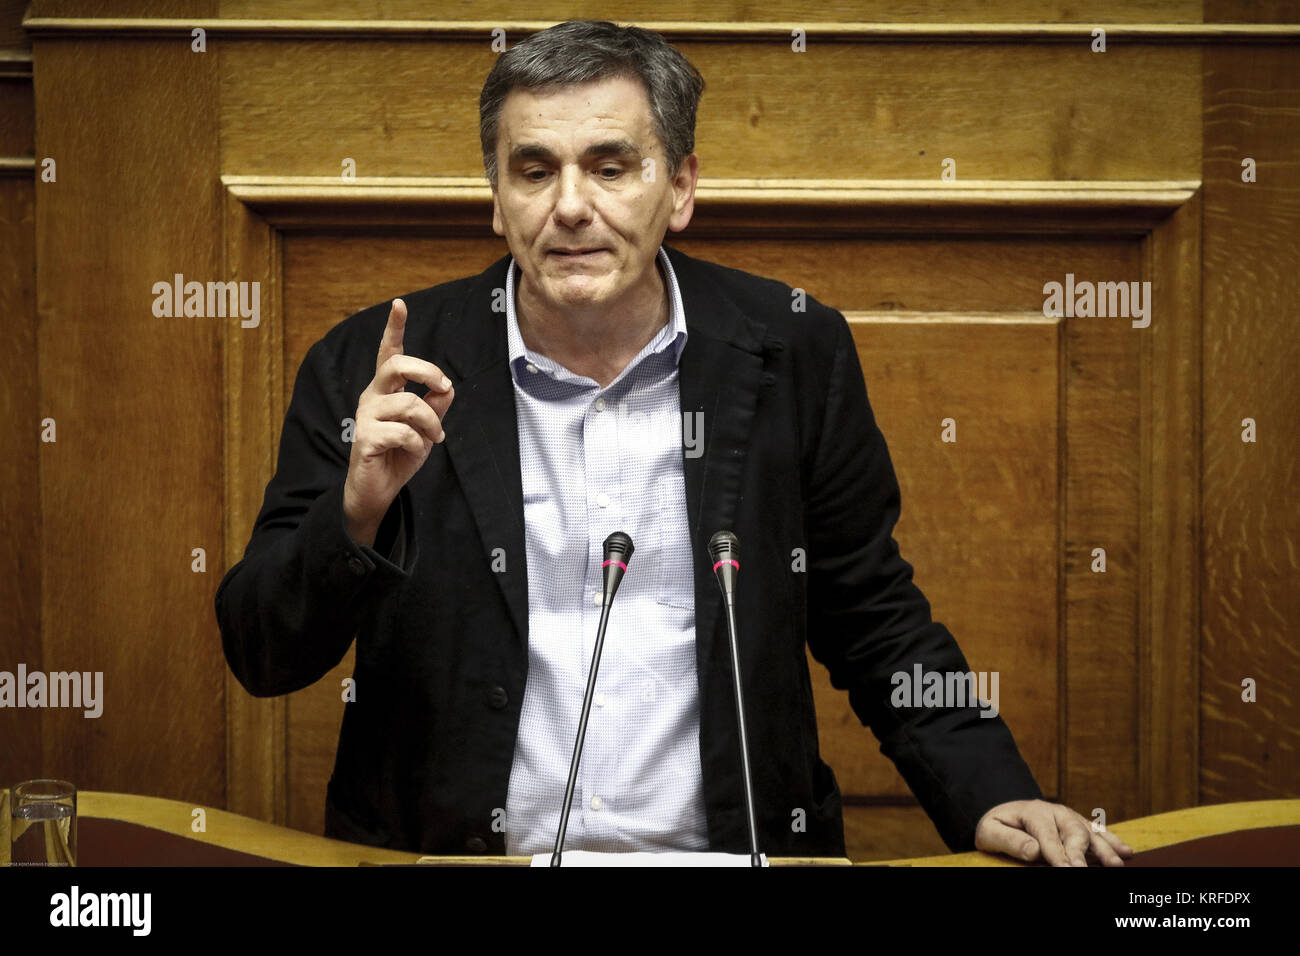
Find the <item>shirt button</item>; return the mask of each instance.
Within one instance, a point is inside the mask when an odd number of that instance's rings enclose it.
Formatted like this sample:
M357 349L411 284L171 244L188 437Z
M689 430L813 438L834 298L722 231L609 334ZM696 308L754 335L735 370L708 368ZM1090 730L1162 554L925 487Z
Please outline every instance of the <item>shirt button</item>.
M605 399L603 398L598 398L595 403L596 410L599 412L604 410L606 406Z
M536 373L538 370L537 366L529 362L526 366L526 370L530 373Z
M610 503L610 499L608 495L604 493L597 494L596 503L602 508L607 508Z
M592 798L591 802L591 806L593 810L599 810L603 807L603 802L600 796L597 795Z
M594 592L592 596L594 605L599 606L603 604L603 592Z
M354 556L348 559L347 565L349 569L354 575L361 576L365 574L366 570L364 562L359 558Z
M471 852L480 853L485 852L487 848L486 842L482 837L475 835L471 835L466 839L465 844L466 848Z
M489 691L488 698L488 702L491 707L498 710L505 708L509 701L508 695L505 689L500 686L495 686Z
M597 693L594 698L594 702L597 706L604 707L606 702L604 694L602 693Z

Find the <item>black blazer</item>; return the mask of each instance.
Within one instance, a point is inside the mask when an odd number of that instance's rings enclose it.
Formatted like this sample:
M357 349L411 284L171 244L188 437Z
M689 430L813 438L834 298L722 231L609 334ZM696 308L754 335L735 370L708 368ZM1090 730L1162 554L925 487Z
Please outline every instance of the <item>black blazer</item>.
M284 694L309 686L337 664L356 637L355 702L346 703L335 766L327 791L326 835L359 843L429 853L504 852L505 805L528 663L527 569L516 417L503 310L504 256L482 273L409 294L405 351L441 366L457 391L444 423L447 436L390 508L374 548L356 545L345 532L341 498L350 452L343 431L371 377L390 302L379 303L339 323L308 351L299 371L281 436L278 463L244 557L224 577L214 600L227 661L241 684L257 697ZM790 286L668 250L683 297L688 334L679 372L681 410L703 412L703 455L683 458L694 557L701 760L709 842L714 851L748 852L726 624L705 547L714 531L733 529L742 545L738 626L761 850L772 855L844 855L841 797L832 769L820 759L805 643L892 759L952 850L971 849L978 818L999 802L1043 796L1001 718L980 717L977 708L894 708L890 702L894 672L969 670L950 632L935 621L891 535L900 511L899 490L885 441L874 421L849 326L840 313L808 297L806 311L794 311ZM493 549L504 549L505 571L493 571Z

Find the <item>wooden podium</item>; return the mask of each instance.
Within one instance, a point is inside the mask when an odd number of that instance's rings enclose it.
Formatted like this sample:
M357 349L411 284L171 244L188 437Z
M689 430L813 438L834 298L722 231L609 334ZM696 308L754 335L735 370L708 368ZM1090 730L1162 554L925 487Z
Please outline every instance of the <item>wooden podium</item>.
M271 824L229 812L170 799L107 792L85 791L78 794L79 862L82 866L133 865L294 865L317 866L419 865L528 866L530 857L482 856L431 856L348 843ZM1196 807L1115 824L1112 829L1139 853L1208 836L1262 828L1300 825L1300 800L1275 800ZM933 866L1023 866L1015 860L979 852L899 860L859 861L856 865ZM770 858L771 866L853 866L846 858Z

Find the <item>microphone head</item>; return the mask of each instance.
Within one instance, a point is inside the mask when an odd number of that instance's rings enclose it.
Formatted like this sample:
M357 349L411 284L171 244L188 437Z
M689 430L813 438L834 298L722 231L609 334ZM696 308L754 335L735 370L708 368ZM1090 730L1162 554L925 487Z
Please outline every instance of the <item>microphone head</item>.
M605 559L618 558L625 566L634 552L633 542L625 532L617 531L610 534L604 541L604 551Z
M737 582L739 566L739 548L737 536L730 531L723 530L714 534L709 543L709 551L714 573L724 597L729 604L734 600L734 594Z
M634 550L631 538L623 532L614 532L605 539L604 546L603 574L604 578L604 596L603 605L607 608L611 604L620 584Z
M724 558L731 560L738 560L739 545L737 536L731 531L722 530L714 534L709 543L709 553L715 563Z

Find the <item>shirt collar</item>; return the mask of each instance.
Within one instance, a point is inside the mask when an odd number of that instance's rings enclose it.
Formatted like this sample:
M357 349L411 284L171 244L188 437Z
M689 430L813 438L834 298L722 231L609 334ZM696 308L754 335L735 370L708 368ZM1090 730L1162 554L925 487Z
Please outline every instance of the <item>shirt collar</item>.
M506 306L508 354L513 376L517 382L523 381L522 375L530 365L554 378L573 380L580 378L557 363L527 348L520 333L515 306L516 274L519 268L512 255L507 268ZM687 329L684 308L676 276L666 251L661 244L656 256L668 285L670 317L667 324L628 365L619 379L649 354L657 354L673 348L673 363L678 363L687 338Z

